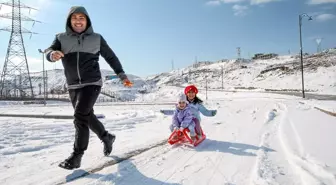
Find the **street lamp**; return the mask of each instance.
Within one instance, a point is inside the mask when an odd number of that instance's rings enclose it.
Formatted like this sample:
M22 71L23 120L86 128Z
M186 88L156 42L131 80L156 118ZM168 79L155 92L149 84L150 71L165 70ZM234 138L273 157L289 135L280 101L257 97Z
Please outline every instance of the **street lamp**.
M38 49L39 53L43 54L42 55L43 67L43 80L44 94L44 106L46 106L46 91L45 76L45 70L44 61L44 57L45 51L43 51L40 49Z
M302 84L302 97L305 98L304 86L304 82L303 67L303 59L302 42L302 28L301 30L302 25L302 21L303 17L307 17L309 21L313 20L312 17L305 13L304 13L300 15L299 16L299 24L300 40L300 56L301 68Z

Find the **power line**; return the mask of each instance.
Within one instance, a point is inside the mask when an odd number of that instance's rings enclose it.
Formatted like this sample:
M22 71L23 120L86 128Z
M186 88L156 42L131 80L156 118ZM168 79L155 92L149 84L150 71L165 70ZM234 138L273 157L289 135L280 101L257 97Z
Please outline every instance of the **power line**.
M12 23L10 27L1 28L0 31L5 31L10 32L10 36L7 51L3 69L1 76L1 96L6 97L17 96L19 97L34 96L32 84L28 65L24 43L22 34L26 33L30 34L30 38L34 34L38 34L25 29L22 25L22 21L26 21L33 22L33 27L36 22L40 22L22 14L21 9L37 10L36 9L23 4L18 0L13 0L9 2L0 3L0 11L2 6L11 6L13 12L4 14L0 14L0 18L11 19Z

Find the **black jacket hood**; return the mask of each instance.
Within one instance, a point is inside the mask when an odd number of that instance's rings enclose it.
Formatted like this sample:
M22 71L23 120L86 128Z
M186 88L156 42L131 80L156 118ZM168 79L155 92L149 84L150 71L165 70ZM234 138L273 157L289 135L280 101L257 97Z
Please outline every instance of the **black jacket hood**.
M78 34L72 30L71 23L71 15L74 13L82 13L86 15L87 19L87 27L85 31L82 33L86 34L90 34L93 33L93 30L91 21L88 13L84 7L82 6L72 6L70 10L67 18L66 25L66 33L71 34Z

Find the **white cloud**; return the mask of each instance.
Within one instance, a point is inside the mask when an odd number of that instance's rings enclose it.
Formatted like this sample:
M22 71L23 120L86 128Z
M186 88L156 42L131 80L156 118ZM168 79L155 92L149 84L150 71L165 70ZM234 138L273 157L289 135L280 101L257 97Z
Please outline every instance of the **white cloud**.
M269 3L273 2L282 1L280 0L210 0L212 1L208 1L207 4L214 5L219 5L220 3L221 2L226 4L233 3L237 3L248 2L252 5L256 5Z
M0 10L0 14L5 14L10 13L12 8L10 6L6 6L2 5ZM0 18L1 22L0 20L0 26L1 28L7 26L11 23L11 20L9 19L4 18Z
M205 4L209 5L214 6L220 5L222 3L218 0L211 0L213 1L209 1Z
M256 5L269 3L273 2L282 1L280 0L250 0L250 2L252 5Z
M11 9L13 9L9 6L1 5L1 7L0 12L3 13L7 13L11 12Z
M43 66L42 55L41 58L38 58L27 56L27 59L29 67L30 72L38 72L43 70ZM45 68L46 70L50 70L55 68L59 69L63 69L63 67L61 61L58 61L54 63L51 63L45 59L44 61L45 63Z
M224 3L237 3L242 2L247 0L220 0Z
M313 5L319 4L334 3L336 3L336 0L309 0L308 3L309 4L315 4Z
M268 3L281 1L283 0L209 0L211 1L207 1L206 5L217 6L218 6L223 3L225 4L229 4L234 3L236 4L232 7L235 16L242 16L246 15L246 12L249 8L249 6L245 5L239 5L239 3L248 3L251 5L260 5Z
M33 19L39 15L39 12L44 11L46 11L46 8L50 7L52 2L50 1L52 0L23 0L25 1L21 1L21 3L27 6L38 10L28 9L26 8L21 10L22 17L25 16L29 17ZM0 10L0 14L12 13L12 6L2 5ZM11 21L10 19L0 18L1 19L0 23L0 27L7 27L11 25ZM31 27L32 23L33 22L27 21L27 22L23 22L23 26L26 27L26 25L28 30ZM7 1L10 2L12 1Z
M335 9L336 11L336 6L330 5L332 6L326 6L322 7L322 9L327 10L331 10Z
M237 16L242 16L246 15L246 10L248 10L248 8L249 7L245 6L238 5L237 4L232 7L232 8L234 12L234 15Z
M316 20L322 22L331 20L336 19L336 16L332 14L321 14L317 16L316 15Z

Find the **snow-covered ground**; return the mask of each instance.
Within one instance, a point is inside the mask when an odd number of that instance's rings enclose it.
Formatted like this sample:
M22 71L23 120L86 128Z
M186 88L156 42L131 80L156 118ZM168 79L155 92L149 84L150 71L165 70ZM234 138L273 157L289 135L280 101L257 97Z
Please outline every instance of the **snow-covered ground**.
M302 102L313 107L317 107L322 109L328 111L336 113L336 101L324 101L320 102L322 101L310 100L306 100L302 101Z
M133 184L139 185L176 184L246 185L281 184L287 185L306 184L336 184L336 152L335 148L336 144L336 118L314 109L312 105L326 106L336 108L334 103L319 101L307 101L302 105L302 99L290 96L252 92L208 92L209 99L204 103L209 109L218 109L218 114L214 118L203 117L201 123L208 138L196 148L191 148L183 146L174 147L164 143L170 134L168 129L172 117L160 114L159 109L172 109L173 105L163 105L169 101L175 101L177 93L182 92L180 88L162 87L157 93L142 97L147 100L152 99L152 104L117 104L109 103L97 105L94 113L105 114L106 118L101 120L107 129L117 135L112 155L108 157L103 156L103 145L92 132L89 147L83 158L81 169L70 171L62 169L56 166L70 154L73 145L74 131L72 120L64 120L0 117L0 184L20 185L25 184L43 185L56 184L92 185ZM0 108L1 113L5 113L73 114L70 104L65 103L57 105L54 101L53 105L44 106L38 105L3 104ZM130 156L135 156L116 164L110 161L119 161ZM200 97L205 100L205 92L201 90ZM152 148L147 151L139 152L145 148Z

